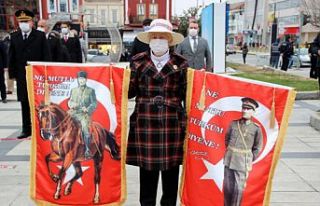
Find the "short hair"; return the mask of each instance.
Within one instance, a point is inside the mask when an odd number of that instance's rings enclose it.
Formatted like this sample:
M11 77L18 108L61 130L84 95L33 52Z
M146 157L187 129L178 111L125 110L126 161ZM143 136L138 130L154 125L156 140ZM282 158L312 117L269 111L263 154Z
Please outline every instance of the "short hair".
M143 26L149 26L151 24L152 20L153 19L146 18L148 19L144 19L142 23Z
M60 25L65 24L69 27L71 26L71 23L68 21L62 21L60 24Z

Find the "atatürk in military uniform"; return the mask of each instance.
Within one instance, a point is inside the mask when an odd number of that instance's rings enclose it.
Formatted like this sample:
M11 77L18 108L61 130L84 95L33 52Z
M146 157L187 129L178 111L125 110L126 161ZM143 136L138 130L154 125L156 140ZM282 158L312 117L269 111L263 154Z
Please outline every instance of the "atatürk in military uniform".
M262 147L262 135L260 127L255 123L251 121L251 117L248 119L243 117L242 119L232 121L232 122L227 131L225 139L226 151L224 158L224 163L225 167L224 174L224 183L223 187L224 193L224 206L240 206L242 198L243 191L245 187L248 175L252 168L252 162L257 158L260 151ZM244 110L254 110L259 106L253 99L247 98L242 98L243 103L242 108L244 113Z

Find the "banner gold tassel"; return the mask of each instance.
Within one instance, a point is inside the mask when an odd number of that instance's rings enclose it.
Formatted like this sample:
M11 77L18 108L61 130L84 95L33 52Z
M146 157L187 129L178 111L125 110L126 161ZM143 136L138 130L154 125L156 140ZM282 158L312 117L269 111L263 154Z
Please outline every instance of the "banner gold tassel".
M204 78L201 92L199 100L198 108L203 111L204 111L205 107L205 95L206 91L205 93L206 79L206 72L204 72Z
M115 104L115 97L114 84L112 76L112 65L110 65L110 85L111 99L112 104Z
M274 128L275 124L275 87L273 90L272 104L271 106L270 119L270 128Z
M45 105L49 105L50 103L50 93L48 80L47 71L47 67L45 64L45 76L44 91Z

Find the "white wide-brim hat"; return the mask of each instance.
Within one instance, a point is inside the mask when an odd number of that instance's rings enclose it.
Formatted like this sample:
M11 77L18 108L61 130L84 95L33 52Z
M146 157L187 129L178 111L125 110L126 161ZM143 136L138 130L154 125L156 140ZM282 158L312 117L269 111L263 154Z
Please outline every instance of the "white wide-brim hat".
M149 35L151 33L167 33L171 35L173 41L169 42L169 46L173 46L182 42L184 38L184 37L182 34L178 33L172 31L172 25L168 20L162 19L156 19L152 21L150 25L150 29L148 31L142 32L137 35L137 37L140 41L144 43L149 44L150 40Z

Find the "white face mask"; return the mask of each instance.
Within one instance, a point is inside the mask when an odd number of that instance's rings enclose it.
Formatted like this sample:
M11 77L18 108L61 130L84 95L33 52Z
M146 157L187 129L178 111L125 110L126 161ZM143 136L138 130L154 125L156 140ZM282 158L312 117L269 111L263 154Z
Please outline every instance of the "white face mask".
M196 29L189 29L189 35L192 36L197 36L198 32L198 30Z
M149 26L143 26L144 31L146 31L150 30L151 27Z
M29 23L25 22L20 22L19 24L19 28L20 28L22 32L27 33L30 31L30 27Z
M244 119L251 119L251 118L253 115L255 111L252 109L242 109L242 114Z
M68 34L69 30L68 28L62 28L61 30L62 34Z
M151 39L149 45L149 46L154 54L160 56L161 56L167 52L169 48L168 44L168 40L166 39Z
M45 29L42 27L37 27L37 30L43 32L45 32Z

